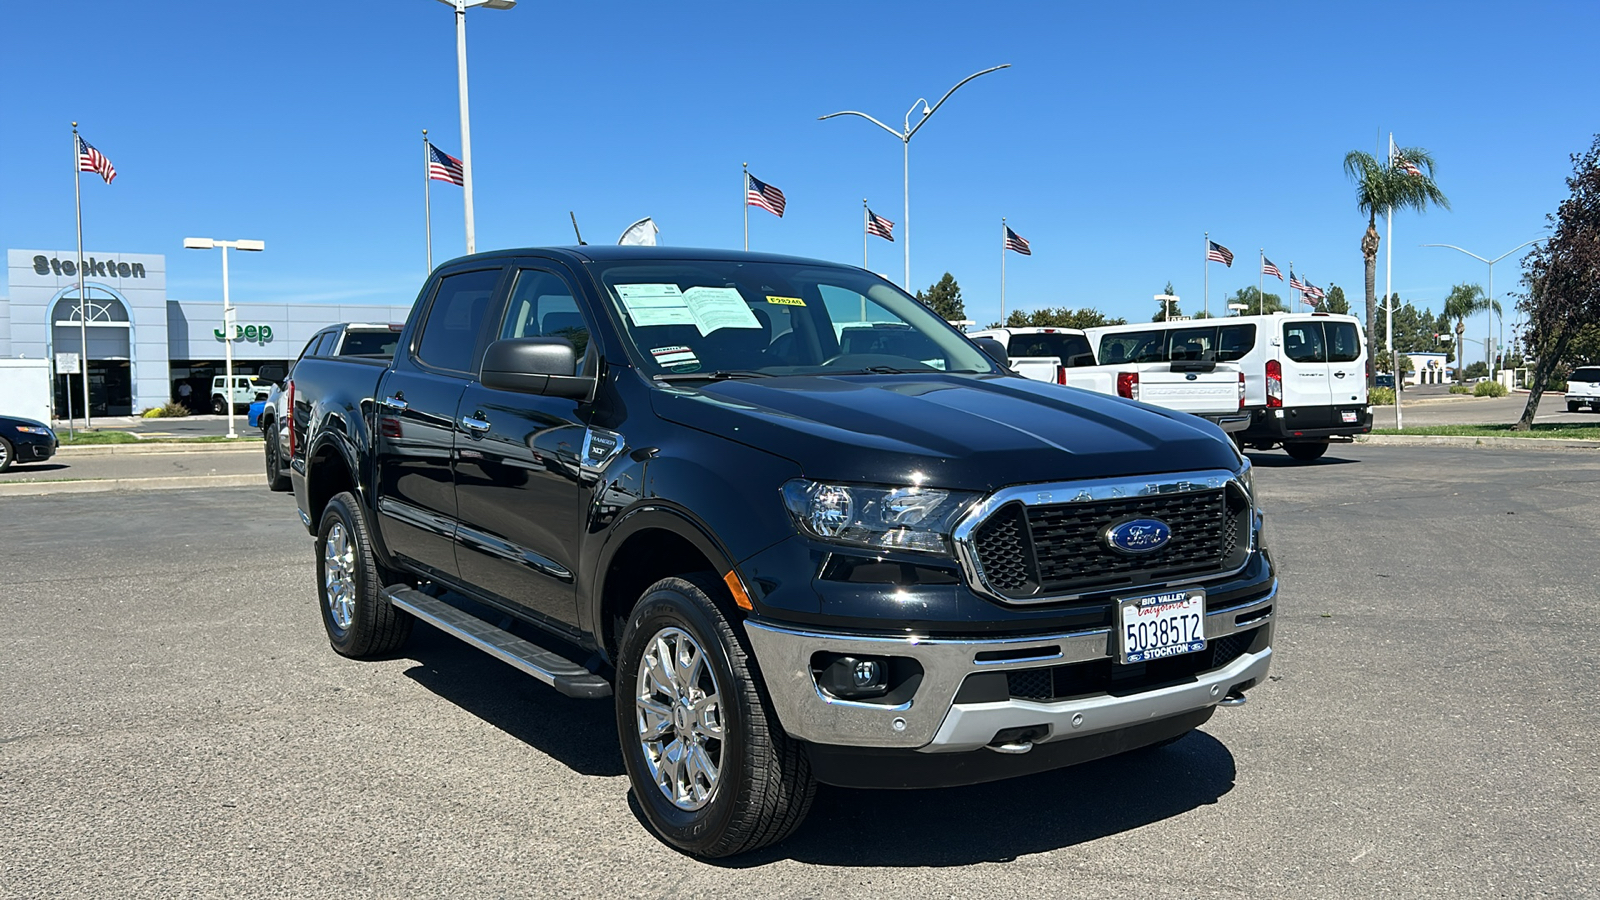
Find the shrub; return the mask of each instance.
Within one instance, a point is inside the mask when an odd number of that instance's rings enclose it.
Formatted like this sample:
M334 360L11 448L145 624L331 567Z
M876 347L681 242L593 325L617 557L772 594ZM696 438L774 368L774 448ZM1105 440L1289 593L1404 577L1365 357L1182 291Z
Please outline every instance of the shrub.
M1485 381L1477 384L1474 390L1474 396L1481 397L1503 397L1508 393L1507 389L1501 383L1493 381Z
M169 402L160 407L154 407L140 412L141 418L178 418L190 415L189 410L180 403Z
M1369 390L1369 402L1371 405L1386 406L1390 406L1394 404L1395 400L1395 392L1393 388L1376 387Z
M1462 384L1453 384L1448 388L1450 394L1471 394L1471 389Z

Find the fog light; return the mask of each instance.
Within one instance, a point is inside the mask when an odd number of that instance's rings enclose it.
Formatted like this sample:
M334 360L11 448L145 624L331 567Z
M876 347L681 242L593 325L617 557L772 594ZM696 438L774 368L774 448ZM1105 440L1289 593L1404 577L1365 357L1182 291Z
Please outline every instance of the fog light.
M887 692L889 673L887 660L877 657L838 656L831 659L818 660L822 665L815 672L818 684L826 694L842 699L862 699L880 696Z

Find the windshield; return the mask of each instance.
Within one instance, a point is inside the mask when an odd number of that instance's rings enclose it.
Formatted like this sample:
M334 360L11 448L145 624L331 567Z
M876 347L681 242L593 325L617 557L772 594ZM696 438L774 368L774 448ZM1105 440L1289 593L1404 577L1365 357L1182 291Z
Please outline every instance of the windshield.
M919 302L870 273L823 265L720 260L633 261L597 264L594 272L607 289L624 333L645 373L657 377L707 377L715 373L754 375L790 375L933 371L991 374L997 370L980 350Z

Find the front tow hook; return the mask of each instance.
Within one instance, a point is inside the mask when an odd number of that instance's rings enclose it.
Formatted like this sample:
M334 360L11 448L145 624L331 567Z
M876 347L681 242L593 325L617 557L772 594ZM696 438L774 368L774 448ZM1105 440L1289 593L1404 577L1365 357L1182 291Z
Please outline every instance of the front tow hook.
M1247 696L1241 691L1230 691L1218 704L1219 707L1237 707L1245 705L1247 701Z

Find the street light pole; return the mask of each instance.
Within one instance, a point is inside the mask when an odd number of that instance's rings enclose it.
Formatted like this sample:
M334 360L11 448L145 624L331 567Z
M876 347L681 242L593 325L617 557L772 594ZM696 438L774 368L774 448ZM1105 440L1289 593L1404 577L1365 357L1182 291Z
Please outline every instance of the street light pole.
M509 9L515 6L516 0L438 0L455 9L459 104L461 128L461 141L466 253L475 254L475 230L473 188L473 172L471 147L466 46L466 10L471 7L482 6L492 9Z
M904 199L902 235L904 256L903 288L910 293L910 229L909 196L909 142L914 135L956 90L978 77L1011 66L1003 64L974 73L956 84L936 103L929 107L924 97L918 99L908 110L904 118L902 130L898 131L869 115L858 111L848 110L820 116L818 121L841 116L852 115L866 119L893 135L903 143L903 195ZM919 103L922 104L922 114L916 126L910 125L909 118Z
M223 324L222 331L225 353L225 377L223 393L227 413L228 429L227 437L231 439L238 437L235 427L233 365L232 349L234 320L231 304L228 253L229 249L258 252L264 251L264 242L257 240L240 240L230 241L207 238L184 238L183 245L185 249L199 249L206 250L218 248L222 250L223 297Z
M1542 238L1537 238L1525 242L1491 260L1451 244L1423 244L1422 247L1442 247L1456 250L1485 263L1488 268L1488 298L1490 302L1488 313L1494 313L1493 272L1493 265L1525 247L1543 240ZM1486 354L1486 369L1491 377L1496 377L1490 353L1489 339L1487 337L1485 342ZM1500 342L1503 346L1503 313L1499 318L1501 331ZM1486 312L1486 334L1490 331ZM1464 360L1458 360L1458 364L1464 368Z

